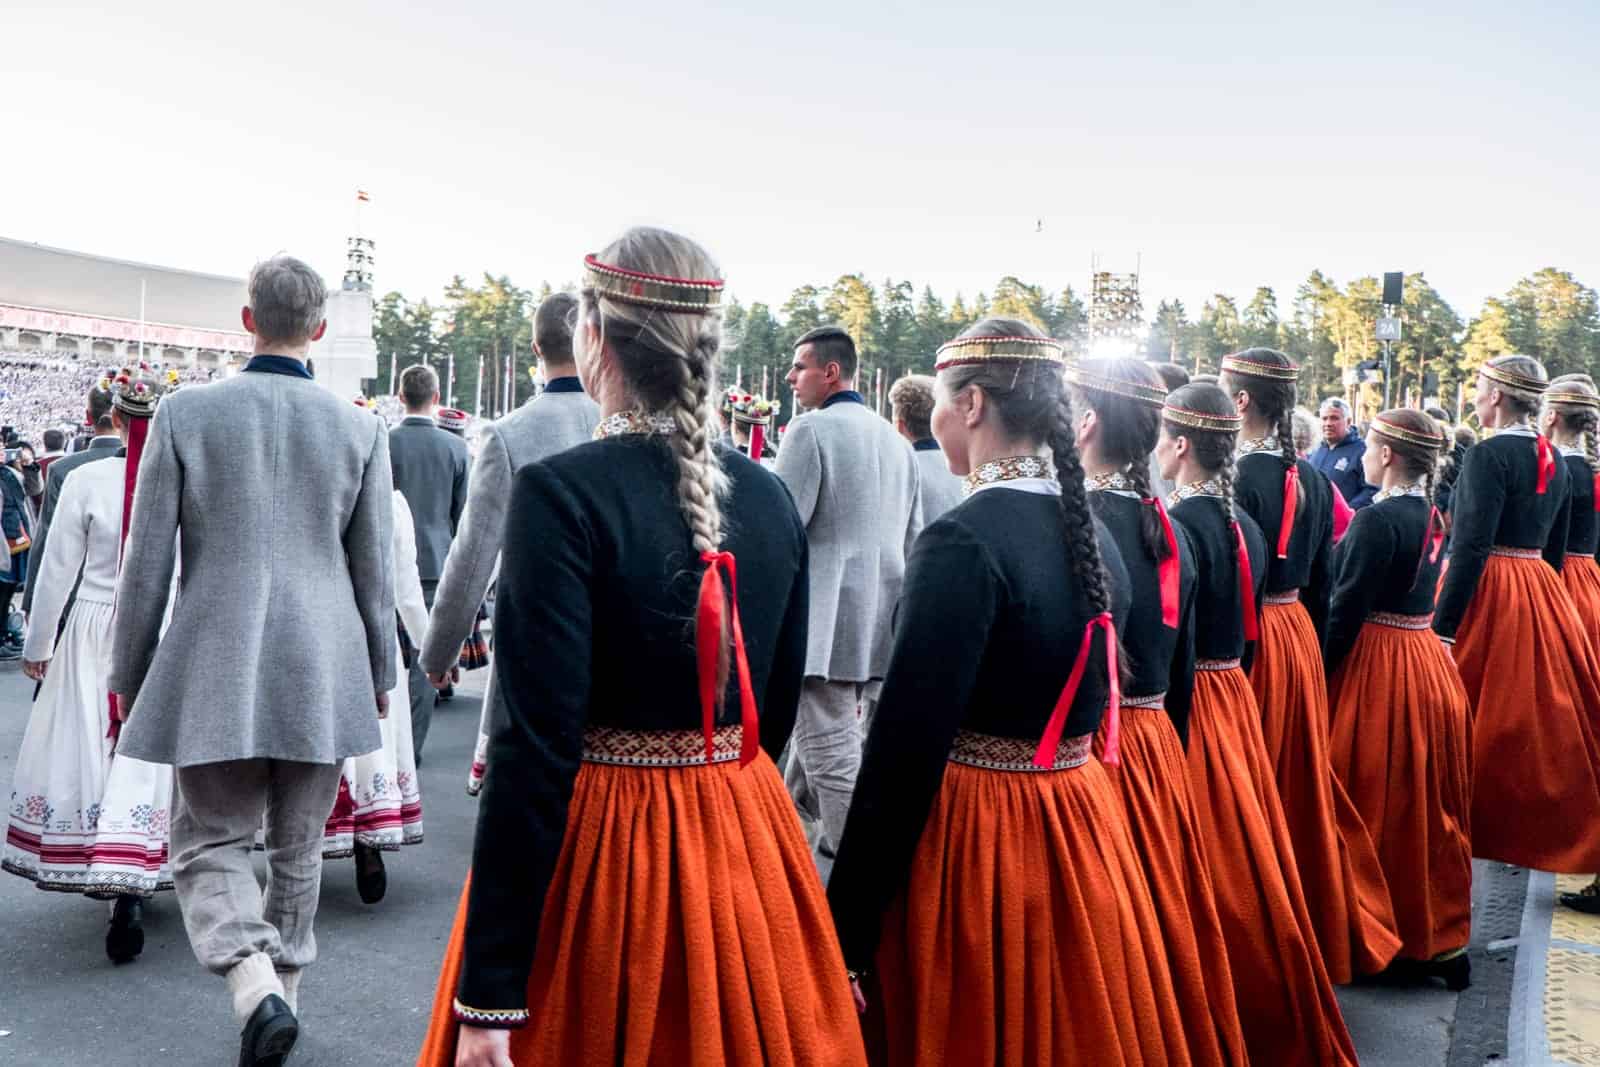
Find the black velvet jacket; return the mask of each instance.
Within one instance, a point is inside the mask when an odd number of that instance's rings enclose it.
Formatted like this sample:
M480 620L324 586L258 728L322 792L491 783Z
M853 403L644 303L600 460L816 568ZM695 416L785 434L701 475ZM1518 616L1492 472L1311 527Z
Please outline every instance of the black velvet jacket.
M459 1000L472 1010L504 1012L522 1009L541 913L562 844L586 726L642 730L700 730L701 722L693 620L702 572L675 495L676 467L663 439L633 434L584 444L518 471L508 512L495 618L497 677L509 718L494 734L477 826ZM732 486L723 504L723 549L736 555L738 604L761 719L761 746L775 758L785 745L794 723L806 652L808 581L805 533L787 490L774 475L735 452L718 449ZM731 672L721 723L739 722L736 672Z
M863 756L848 819L829 882L828 896L848 967L869 967L880 937L882 917L904 884L958 730L1036 741L1042 735L1069 674L1091 613L1067 560L1058 498L1001 487L977 492L923 531L909 556L890 663ZM1099 727L1109 690L1101 631L1094 639L1087 668L1066 723L1063 738L1092 733ZM1129 613L1129 580L1111 537L1096 523L1109 580L1113 614L1119 628Z
M1247 454L1237 460L1236 505L1256 520L1266 544L1267 560L1266 593L1273 594L1297 590L1321 641L1326 641L1328 605L1331 588L1330 560L1333 543L1333 516L1332 489L1326 478L1305 460L1296 461L1302 493L1297 505L1286 559L1277 559L1277 547L1283 513L1284 485L1286 469L1280 453L1271 451Z
M1171 507L1171 516L1184 530L1196 560L1197 582L1194 606L1195 659L1200 660L1242 659L1248 669L1255 646L1245 641L1239 585L1236 540L1219 497L1194 496ZM1267 548L1261 530L1249 515L1239 512L1237 517L1244 534L1254 585L1255 607L1258 617L1267 573Z
M1379 501L1357 512L1333 556L1334 581L1325 658L1326 672L1331 677L1351 650L1367 616L1375 612L1424 617L1433 611L1439 574L1445 557L1431 562L1424 558L1424 537L1430 510L1424 497L1402 496Z
M1569 476L1570 509L1566 554L1595 556L1600 544L1600 516L1595 509L1595 474L1584 454L1562 456Z

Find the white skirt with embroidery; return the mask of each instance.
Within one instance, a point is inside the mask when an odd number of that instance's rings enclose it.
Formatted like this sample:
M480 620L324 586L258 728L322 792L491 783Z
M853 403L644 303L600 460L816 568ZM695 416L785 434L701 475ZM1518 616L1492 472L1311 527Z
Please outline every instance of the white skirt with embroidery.
M389 715L379 723L383 747L365 755L346 759L335 804L324 829L323 858L340 858L352 855L356 843L383 850L398 850L401 846L421 843L423 836L422 808L415 758L408 691L408 673L401 664L397 672L398 682L390 693Z
M172 768L115 755L108 734L109 712L107 686L113 606L80 600L73 605L32 708L19 754L7 811L6 836L0 868L34 881L38 888L99 896L126 895L146 896L173 887L168 852L172 788Z

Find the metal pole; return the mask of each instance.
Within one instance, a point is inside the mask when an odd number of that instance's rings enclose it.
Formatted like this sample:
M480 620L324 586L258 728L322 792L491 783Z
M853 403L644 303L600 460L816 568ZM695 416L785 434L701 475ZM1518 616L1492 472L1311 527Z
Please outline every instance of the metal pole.
M141 277L140 319L139 361L143 362L145 354L146 310L146 280Z
M477 371L475 389L474 416L482 416L483 374L483 356L480 349L477 360Z

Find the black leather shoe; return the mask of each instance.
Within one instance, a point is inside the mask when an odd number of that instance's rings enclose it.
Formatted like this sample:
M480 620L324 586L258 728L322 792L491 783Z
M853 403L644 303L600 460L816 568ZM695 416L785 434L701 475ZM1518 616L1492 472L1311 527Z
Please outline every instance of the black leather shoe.
M106 955L113 963L120 964L131 961L140 955L144 946L144 933L142 929L142 902L140 898L129 896L118 896L115 901L105 944Z
M242 1031L239 1067L282 1067L298 1038L298 1021L284 1000L275 994L269 994L258 1005Z
M357 843L354 854L358 892L363 902L370 905L380 902L385 897L387 884L386 873L382 853L379 849Z
M1600 878L1576 893L1562 893L1559 898L1562 905L1571 909L1587 914L1600 915Z

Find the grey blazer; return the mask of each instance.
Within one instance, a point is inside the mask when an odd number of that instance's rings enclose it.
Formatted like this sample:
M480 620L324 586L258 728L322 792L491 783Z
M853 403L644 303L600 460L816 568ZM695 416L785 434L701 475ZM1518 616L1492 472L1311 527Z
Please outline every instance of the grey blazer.
M964 497L963 479L950 472L942 450L935 449L915 450L915 455L921 478L922 526L930 525L945 513L961 503Z
M134 758L180 766L259 758L327 764L380 747L374 694L391 690L396 679L391 482L384 422L307 379L248 371L226 381L177 392L160 404L145 446L119 583L109 689L135 698L118 750ZM161 630L181 532L180 586L167 630Z
M66 476L74 470L86 463L115 456L122 445L119 437L113 433L94 437L84 450L56 459L47 469L45 498L29 557L36 567L42 564L47 536ZM25 613L31 612L37 582L30 576L23 596L22 609Z
M887 667L893 614L903 585L906 555L923 526L919 469L910 444L884 419L862 404L845 400L795 418L788 424L774 468L789 488L807 532L810 558L810 608L806 675L837 681L863 682L882 677Z
M467 500L469 453L464 439L438 428L429 416L408 416L388 434L393 486L405 496L413 517L416 534L419 577L425 582L438 581Z

